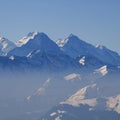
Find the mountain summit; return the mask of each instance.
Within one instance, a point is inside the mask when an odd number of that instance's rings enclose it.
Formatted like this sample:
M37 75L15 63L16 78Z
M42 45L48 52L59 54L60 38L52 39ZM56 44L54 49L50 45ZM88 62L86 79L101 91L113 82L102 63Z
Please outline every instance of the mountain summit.
M25 44L31 39L32 39L38 34L40 33L38 32L29 32L28 34L17 42L16 45L19 47Z
M11 50L17 46L14 44L14 43L7 39L3 37L0 37L0 55L5 55Z
M57 45L55 45L57 44L53 42L46 34L41 32L42 33L36 32L32 32L34 33L30 33L25 37L18 42L18 47L17 47L11 51L10 51L8 55L24 56L26 56L30 53L34 51L38 50L42 52L48 52L57 53L61 53L61 51Z
M86 42L82 40L78 37L76 35L70 34L67 38L63 40L59 40L56 42L61 49L62 50L67 54L73 58L75 58L83 56L94 57L92 58L97 59L106 64L116 65L120 65L120 56L115 52L106 48L106 47L100 45L94 46L93 45Z
M82 55L86 55L90 54L91 50L92 52L94 48L91 44L89 44L82 40L77 37L76 35L70 34L67 38L56 43L59 43L58 46L62 47L62 48L66 53L67 54L74 58L75 58ZM61 44L62 42L62 46Z

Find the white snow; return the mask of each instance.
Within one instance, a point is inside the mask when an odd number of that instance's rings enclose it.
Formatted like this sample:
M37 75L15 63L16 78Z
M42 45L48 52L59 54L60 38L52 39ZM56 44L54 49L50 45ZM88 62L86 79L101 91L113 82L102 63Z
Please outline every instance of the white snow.
M85 65L85 56L83 56L79 61L80 64Z
M80 75L75 73L71 73L73 74L70 74L64 77L65 80L72 80L76 78L80 78Z
M61 120L59 116L54 119L56 120Z
M56 111L60 114L63 114L67 112L63 110L62 110L60 110Z
M60 39L56 41L56 43L59 47L63 47L66 42L64 39Z
M66 113L66 111L62 110L57 110L57 112L53 112L49 115L52 117L56 115L59 116L59 120L61 116L62 118L62 114ZM58 117L56 118L57 120L58 118Z
M28 35L19 40L16 44L19 48L20 47L25 44L30 40L34 38L38 33L39 32L32 32L28 33Z
M101 50L104 49L104 46L98 44L94 47L101 49Z
M100 109L107 110L113 110L120 114L120 96L119 91L120 89L116 88L120 85L116 85L117 83L115 84L109 83L108 84L109 80L107 81L97 81L100 83L97 83L89 85L86 86L77 91L76 93L72 95L66 100L60 103L61 104L66 104L71 105L77 107L78 107L82 104L84 105L88 105L90 106L90 110L96 109L96 110ZM114 82L116 82L115 79Z
M60 47L64 47L64 45L68 43L70 38L73 37L77 37L71 33L68 37L64 39L60 39L56 41L56 44Z
M49 115L52 117L56 115L56 112L54 112Z
M26 57L31 58L32 58L33 51L29 53ZM40 50L36 50L35 53L35 54L40 53Z
M3 37L0 37L0 55L7 55L8 52L16 47L16 45L14 43L7 39Z
M50 53L58 54L62 53L62 52L55 42L48 37L45 33L34 32L34 33L29 34L31 35L27 35L27 37L25 37L22 39L17 43L18 47L15 47L17 48L9 52L11 53L8 54L12 55L23 56L27 56L27 57L31 55L31 53L34 53L35 51L35 55L36 54L41 51L41 52Z
M10 56L9 58L10 60L14 60L15 59L14 56Z
M104 76L108 73L107 66L105 65L100 68L94 71L96 72L93 73L99 73Z
M120 95L116 95L118 96L115 96L107 98L108 99L107 104L108 105L106 105L108 109L113 110L120 114Z
M94 84L90 86L87 86L81 89L74 94L70 97L64 102L61 102L61 104L69 104L73 106L80 106L80 104L86 104L93 107L97 104L96 98L88 99L84 99L86 98L87 90L88 92L89 88L93 88L97 85L95 84Z

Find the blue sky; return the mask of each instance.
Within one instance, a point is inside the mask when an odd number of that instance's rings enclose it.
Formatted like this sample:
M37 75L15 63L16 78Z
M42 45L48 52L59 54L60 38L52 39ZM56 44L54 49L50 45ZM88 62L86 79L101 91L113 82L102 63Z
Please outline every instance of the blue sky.
M71 33L78 35L80 38L90 43L95 44L101 44L107 46L107 47L120 53L120 0L0 0L0 36L3 36L13 41L16 41L20 39L24 36L29 32L36 31L45 32L50 38L55 40L59 38L65 38Z

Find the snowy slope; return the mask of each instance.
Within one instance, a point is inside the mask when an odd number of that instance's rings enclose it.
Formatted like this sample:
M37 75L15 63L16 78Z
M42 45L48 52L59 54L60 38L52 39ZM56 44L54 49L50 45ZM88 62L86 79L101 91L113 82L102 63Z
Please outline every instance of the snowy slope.
M59 48L47 35L43 33L36 32L34 33L30 33L25 37L22 39L17 43L18 45L18 47L9 52L8 55L24 56L26 56L34 51L39 50L39 51L43 51L51 53L55 53L60 54L61 52Z
M35 106L39 106L39 111L44 111L48 110L54 106L58 104L62 101L65 100L70 96L80 89L84 88L82 87L88 85L96 81L96 79L104 76L102 74L98 75L96 75L100 73L92 73L92 71L85 71L81 68L79 72L75 72L74 69L72 73L71 71L67 73L65 73L65 72L61 74L60 73L56 73L54 77L50 78L47 79L43 84L43 85L38 88L35 89L34 93L29 96L26 98L29 104L30 102L32 106L35 104L37 105ZM101 74L102 71L99 67L98 72L100 72Z
M97 45L98 46L94 46L91 44L87 43L84 41L80 39L76 36L72 34L69 37L63 40L59 40L56 42L58 45L65 53L74 58L82 56L87 56L96 57L94 58L98 59L106 64L106 63L108 64L115 65L119 65L120 63L120 56L115 52L110 50L103 46Z
M39 33L37 32L31 32L29 33L24 37L17 42L16 43L17 46L20 47L25 44L31 39L35 39L33 38Z
M46 34L37 32L32 32L34 33L29 33L27 36L22 39L16 44L19 46L9 52L8 55L9 57L14 56L18 56L22 58L22 57L26 57L27 61L28 60L26 64L28 64L28 63L33 66L39 69L55 71L55 70L59 71L61 70L65 70L70 68L75 69L80 67L80 64L72 58L64 53L64 52L60 50L60 49L55 42L50 39Z
M102 109L100 108L105 109L106 106L106 109L111 109L109 108L112 101L111 99L113 99L113 106L116 108L114 108L116 111L117 106L114 105L120 105L119 97L120 93L119 90L120 92L119 83L120 85L119 76L120 76L119 73L115 74L111 75L111 74L99 79L98 81L94 82L94 83L84 87L76 92L76 93L71 96L64 102L63 103L69 104L75 106L80 106L80 104L85 104L90 106L94 108L100 109ZM119 111L116 112L120 113L120 109ZM104 103L105 101L105 105Z
M94 46L90 44L85 42L86 41L81 40L76 36L72 34L67 38L64 40L60 40L56 42L56 43L49 38L45 33L33 32L31 33L30 33L26 36L20 40L18 41L17 46L19 46L15 48L8 53L8 56L14 55L17 56L26 56L28 57L32 55L33 56L34 56L33 54L37 52L38 55L38 53L53 54L60 54L64 55L66 54L73 58L73 59L77 59L78 62L82 65L90 65L94 66L98 65L99 67L105 65L109 65L116 66L116 67L120 65L120 56L115 52L110 50L103 46L97 45L98 46ZM56 44L57 42L58 46Z
M64 51L69 55L74 58L75 58L82 55L88 55L88 54L90 51L89 50L93 51L94 50L93 46L87 43L82 40L81 40L76 36L72 34L70 34L65 40L61 40L56 42L58 45L58 46L62 47L63 51Z
M0 55L5 55L11 50L17 46L14 44L14 43L3 37L0 37Z
M61 102L56 106L45 114L41 119L52 120L58 119L60 120L64 120L68 119L77 120L83 119L88 120L96 120L97 117L97 120L104 120L108 119L112 120L116 120L120 118L120 89L119 85L120 85L119 77L120 77L119 73L114 73L116 74L112 74L106 75L107 76L101 78L96 81L93 82L95 83L89 84L87 85L77 91L72 95L65 100Z

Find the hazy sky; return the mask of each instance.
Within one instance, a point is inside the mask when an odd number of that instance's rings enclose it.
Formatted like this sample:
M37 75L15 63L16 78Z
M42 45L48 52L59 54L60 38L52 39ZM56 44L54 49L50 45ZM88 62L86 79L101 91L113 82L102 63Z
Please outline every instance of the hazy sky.
M90 43L95 44L102 44L120 53L120 0L0 0L0 36L3 36L13 41L16 41L20 39L24 36L29 32L36 31L44 32L49 35L51 39L55 40L59 38L65 38L71 33L78 35L80 38Z

